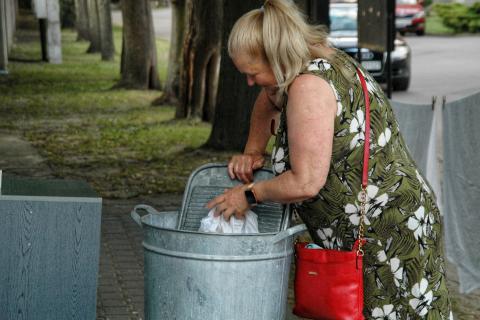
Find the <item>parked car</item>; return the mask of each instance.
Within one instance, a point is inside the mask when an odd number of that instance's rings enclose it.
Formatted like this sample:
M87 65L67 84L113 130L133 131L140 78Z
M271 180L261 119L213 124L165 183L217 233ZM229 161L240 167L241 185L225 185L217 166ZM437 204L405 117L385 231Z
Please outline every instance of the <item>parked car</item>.
M357 15L358 9L356 3L330 3L330 19L331 21L329 39L333 46L337 47L356 59L358 58L358 48ZM403 91L407 90L410 84L411 54L411 50L405 40L397 35L397 37L394 41L394 50L391 54L392 68L392 82L394 90ZM363 47L361 50L361 63L379 83L386 83L386 52L382 52L372 51Z
M425 34L425 11L423 5L423 1L419 0L396 0L395 17L396 15L395 23L397 31L398 31L403 35L408 32L413 32L420 36Z

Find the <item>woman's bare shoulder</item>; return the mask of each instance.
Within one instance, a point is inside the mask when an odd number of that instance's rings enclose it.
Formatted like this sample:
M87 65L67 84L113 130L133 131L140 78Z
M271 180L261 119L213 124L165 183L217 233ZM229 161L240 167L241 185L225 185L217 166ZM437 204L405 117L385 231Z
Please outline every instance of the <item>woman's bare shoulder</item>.
M321 77L316 75L310 74L301 74L294 80L290 86L288 91L289 101L303 101L307 99L314 99L318 101L335 101L335 97L331 87L327 81Z

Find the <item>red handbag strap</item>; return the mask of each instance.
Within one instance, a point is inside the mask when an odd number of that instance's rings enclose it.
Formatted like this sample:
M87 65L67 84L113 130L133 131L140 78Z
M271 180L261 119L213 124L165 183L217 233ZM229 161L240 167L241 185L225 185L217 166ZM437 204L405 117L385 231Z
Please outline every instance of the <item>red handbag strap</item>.
M370 106L369 95L365 79L361 71L357 67L357 73L359 77L362 87L364 95L365 105L365 136L364 147L363 164L362 183L362 187L366 189L368 182L368 165L369 161L370 143L369 139L370 135Z
M361 192L361 206L360 210L361 212L359 225L358 240L356 251L358 257L364 255L363 247L364 243L364 221L366 213L366 208L367 194L366 190L368 183L368 167L370 151L370 104L369 95L365 79L361 71L357 67L357 73L361 83L364 95L365 105L365 128L364 145L363 164Z

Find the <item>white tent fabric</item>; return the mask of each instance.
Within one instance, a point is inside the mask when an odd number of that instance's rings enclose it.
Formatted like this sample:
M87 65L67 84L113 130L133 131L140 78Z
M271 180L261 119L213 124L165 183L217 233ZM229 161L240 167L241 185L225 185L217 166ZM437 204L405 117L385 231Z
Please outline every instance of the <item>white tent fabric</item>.
M395 101L392 101L392 106L403 137L411 154L415 161L421 173L425 176L427 171L428 151L432 127L433 121L432 105L424 105L408 104Z
M460 292L468 293L480 287L480 239L478 235L480 231L480 103L480 92L468 97L446 104L443 113L444 181L444 203L445 211L444 215L447 258L457 266L460 283Z
M436 196L439 209L441 214L443 214L440 166L441 156L438 151L440 151L439 144L443 143L439 139L441 131L441 108L437 106L432 110L432 104L408 104L395 101L391 101L394 112L398 123L399 123L400 131L411 154L424 178L428 181Z

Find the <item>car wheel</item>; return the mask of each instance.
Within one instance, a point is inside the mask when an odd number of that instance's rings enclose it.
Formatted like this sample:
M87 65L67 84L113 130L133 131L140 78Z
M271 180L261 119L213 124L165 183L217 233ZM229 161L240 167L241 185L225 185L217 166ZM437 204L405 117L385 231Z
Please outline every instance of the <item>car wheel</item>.
M393 90L398 91L407 91L409 87L410 80L409 76L408 78L403 78L393 81L392 86L393 84Z
M415 32L417 36L421 36L425 35L425 30L423 29L421 30L416 30L416 32Z
M399 32L401 36L405 36L406 32L404 31L399 31Z

